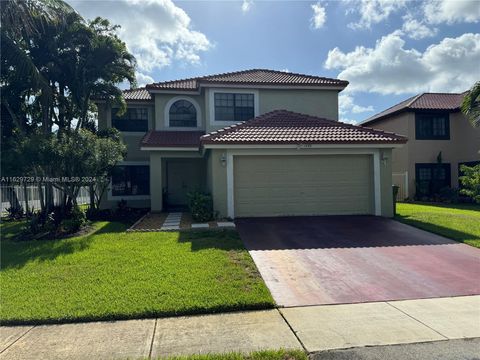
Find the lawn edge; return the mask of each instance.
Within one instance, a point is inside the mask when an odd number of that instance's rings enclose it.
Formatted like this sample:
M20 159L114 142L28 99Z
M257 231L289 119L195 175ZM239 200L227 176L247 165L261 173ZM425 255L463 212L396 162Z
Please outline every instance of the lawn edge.
M141 314L134 314L130 315L126 314L114 314L102 316L91 316L64 318L40 319L27 320L25 319L10 319L6 320L0 319L0 326L13 326L36 325L70 324L78 323L101 322L106 322L128 320L136 320L158 318L163 318L189 316L213 315L225 313L229 313L253 311L269 310L277 308L277 304L273 303L261 303L242 306L221 306L205 309L194 309L182 311L164 311L156 312L154 311Z

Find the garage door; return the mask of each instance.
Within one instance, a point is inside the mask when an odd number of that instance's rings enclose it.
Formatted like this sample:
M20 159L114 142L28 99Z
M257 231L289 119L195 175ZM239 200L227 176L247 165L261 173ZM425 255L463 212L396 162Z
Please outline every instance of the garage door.
M235 217L241 217L304 215L357 214L372 214L374 206L372 157L368 155L305 155L301 156L234 156L234 195Z

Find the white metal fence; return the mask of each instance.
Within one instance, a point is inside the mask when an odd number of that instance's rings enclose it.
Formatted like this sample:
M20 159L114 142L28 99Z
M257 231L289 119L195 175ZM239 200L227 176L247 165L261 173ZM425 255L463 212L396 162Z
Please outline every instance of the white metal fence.
M40 192L38 185L29 185L26 189L26 195L23 185L14 185L10 186L6 185L1 185L1 212L2 214L6 213L6 209L10 207L12 203L18 202L25 211L27 202L29 210L37 210L41 209ZM80 205L89 203L89 192L88 187L82 187L77 197L77 203ZM58 206L61 202L63 197L63 193L60 189L53 188L53 194L54 204ZM42 193L45 201L45 186L42 186Z
M393 185L395 185L399 187L399 189L397 195L397 201L403 201L407 199L408 197L408 173L406 170L405 172L399 173L393 173L392 176L392 181Z

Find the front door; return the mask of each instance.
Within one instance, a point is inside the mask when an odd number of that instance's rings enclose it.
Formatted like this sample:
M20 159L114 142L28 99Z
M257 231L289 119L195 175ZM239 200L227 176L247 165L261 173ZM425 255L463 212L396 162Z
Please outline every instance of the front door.
M204 163L201 159L175 159L173 160L167 160L167 205L171 207L182 207L188 204L187 194L191 191L202 189L204 183L203 179L204 171L203 167Z

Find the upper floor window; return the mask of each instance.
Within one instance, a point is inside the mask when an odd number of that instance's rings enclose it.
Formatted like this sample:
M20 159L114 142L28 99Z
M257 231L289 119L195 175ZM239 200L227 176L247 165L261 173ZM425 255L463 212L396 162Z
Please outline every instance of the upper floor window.
M186 100L178 100L172 104L169 110L169 127L197 127L197 112L195 106L190 102Z
M446 140L450 139L449 117L449 113L442 113L438 114L432 113L416 113L416 140Z
M214 93L215 115L215 121L244 121L254 117L254 94L234 93Z
M148 131L148 108L128 108L125 113L121 116L117 116L118 109L112 109L112 126L116 128L121 131L134 132L144 132Z

